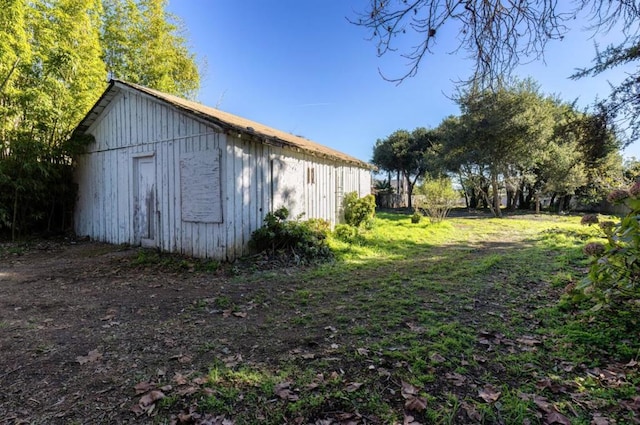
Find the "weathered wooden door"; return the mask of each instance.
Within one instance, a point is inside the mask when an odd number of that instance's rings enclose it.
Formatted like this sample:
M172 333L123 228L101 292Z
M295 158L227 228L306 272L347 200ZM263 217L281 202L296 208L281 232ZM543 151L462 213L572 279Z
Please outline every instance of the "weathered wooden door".
M140 244L147 247L156 247L156 192L155 169L155 157L151 156L135 158L134 163L134 173L135 177L134 184L134 235L136 243Z

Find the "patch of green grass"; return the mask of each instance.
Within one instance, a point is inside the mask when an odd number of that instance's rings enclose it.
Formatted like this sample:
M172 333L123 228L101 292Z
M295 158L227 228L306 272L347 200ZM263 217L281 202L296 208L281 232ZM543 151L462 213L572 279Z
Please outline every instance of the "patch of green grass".
M401 422L407 412L423 423L451 424L468 422L468 409L474 410L484 423L539 423L540 410L525 394L550 397L561 412L577 423L590 423L589 404L576 403L573 393L603 408L599 411L622 424L627 413L618 407L621 400L630 398L640 379L636 369L624 369L625 381L614 385L587 368L617 367L640 356L637 312L621 312L612 316L585 314L572 303L559 304L563 287L582 278L586 262L581 247L598 236L597 229L580 226L578 217L512 215L501 220L489 218L456 218L437 224L412 224L408 215L380 213L370 228L360 231L352 244L330 238L329 242L338 257L336 262L301 270L286 276L275 273L241 278L257 288L246 299L262 297L269 306L260 309L267 339L287 337L293 344L313 351L313 357L280 356L275 351L261 363L251 363L234 370L217 364L209 372L210 387L215 391L197 406L203 411L229 415L237 423L287 423L302 420L304 424L351 414L375 418L381 423ZM425 411L407 411L401 389L402 381L416 386L428 402ZM497 401L489 403L479 398L478 391L490 383L501 392ZM566 390L551 394L538 383L547 378ZM287 381L290 398L275 393L275 387ZM284 281L290 286L277 292L260 289Z
M231 308L234 304L230 297L224 295L220 296L219 296L214 299L214 306L219 309L227 309Z
M176 272L178 271L214 273L220 268L220 262L215 260L207 259L201 259L170 253L161 252L157 250L145 248L138 249L136 257L130 263L136 267L153 267Z
M0 244L0 256L4 256L8 255L15 256L19 256L23 255L28 252L32 248L28 242L12 242L10 243L6 243Z

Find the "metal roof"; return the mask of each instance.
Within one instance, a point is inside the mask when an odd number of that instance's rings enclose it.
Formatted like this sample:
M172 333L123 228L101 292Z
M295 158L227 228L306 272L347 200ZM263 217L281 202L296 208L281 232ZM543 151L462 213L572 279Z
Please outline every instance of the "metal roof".
M269 127L260 123L253 121L210 107L153 89L120 80L111 80L108 87L100 98L74 131L76 135L84 134L104 110L120 90L131 90L143 93L195 117L215 125L230 133L236 132L249 135L263 143L298 150L315 156L328 158L348 163L364 168L374 169L374 166L349 155L295 135Z

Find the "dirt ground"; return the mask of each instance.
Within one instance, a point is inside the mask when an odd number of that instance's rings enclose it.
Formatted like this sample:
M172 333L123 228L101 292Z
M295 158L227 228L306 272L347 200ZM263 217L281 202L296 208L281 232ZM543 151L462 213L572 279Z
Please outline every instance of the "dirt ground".
M261 308L268 303L268 292L286 290L287 284L271 284L269 290L257 294L255 283L251 294L247 293L248 286L229 276L229 268L212 273L156 270L151 267L132 266L139 250L96 243L95 242L42 242L23 250L7 246L0 250L0 424L63 424L142 423L145 417L137 418L130 410L140 397L133 389L138 382L168 380L177 373L187 374L196 371L206 374L213 360L240 355L244 362L260 362L286 355L302 339L288 332L280 332L278 339L263 332ZM224 314L223 306L234 305L238 315ZM254 304L259 294L262 305Z
M304 316L303 298L325 284L322 277L289 268L284 264L272 271L256 257L244 263L226 264L214 270L195 260L167 255L153 257L155 252L85 241L57 240L20 245L0 243L0 425L37 424L114 424L167 423L185 410L181 403L155 416L134 411L150 388L139 388L140 383L175 384L168 394L183 396L188 387L179 383L185 376L192 382L207 374L214 365L237 365L272 371L289 362L315 358L330 365L323 372L340 367L350 379L371 373L361 360L338 361L335 347L352 347L348 332L336 332L335 327L351 327L355 320L368 320L364 306L373 300L365 285L357 292L347 284L352 279L396 273L394 262L367 271L354 269L353 276L330 276L336 285L312 300L313 316ZM492 357L535 350L543 341L532 337L540 323L530 315L531 306L557 300L560 289L549 288L545 281L525 280L518 290L494 290L508 276L498 269L474 292L465 292L467 283L459 284L460 296L443 304L438 291L421 291L419 304L464 325L479 336L474 353L481 354L476 366L469 366L467 376L449 374L444 363L432 356L435 380L425 389L432 395L454 391L460 401L478 397L478 388L486 388L487 376L495 376L497 382L513 382L512 388L519 388L526 379L547 388L547 370L566 363L559 357L541 365L523 364L527 369L508 374L501 362L491 361ZM486 327L487 316L502 322L508 307L521 333L509 341ZM406 405L399 382L390 385L379 371L396 368L390 359L375 363L381 384L396 388L377 392L393 399L401 411ZM514 246L505 241L501 232L481 241L491 255ZM467 256L481 260L482 250L455 245L444 247L469 262ZM635 362L609 369L608 376L636 376L629 371ZM555 410L544 410L546 423L569 423ZM425 330L406 321L395 325L419 337ZM583 375L595 376L601 373L582 365L570 365ZM549 397L573 397L573 387L561 387L560 395L553 393ZM583 406L604 401L597 398L584 400L583 394L576 394ZM635 398L624 408L637 413L640 398ZM393 294L401 294L411 281L402 279ZM456 417L475 417L463 405ZM422 271L421 259L404 265ZM337 322L338 317L356 313L353 320ZM180 422L219 424L223 421ZM249 401L242 408L255 410ZM342 414L344 410L332 409L331 414ZM361 337L372 342L377 335ZM382 312L387 304L380 302L378 307ZM450 263L442 262L443 274ZM322 419L315 423L336 423Z

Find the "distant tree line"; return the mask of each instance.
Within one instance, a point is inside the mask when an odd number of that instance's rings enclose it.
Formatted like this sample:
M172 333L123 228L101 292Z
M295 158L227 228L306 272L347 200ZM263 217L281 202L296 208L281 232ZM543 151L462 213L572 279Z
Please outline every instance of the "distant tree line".
M571 78L581 78L596 75L621 65L638 64L640 60L640 2L633 0L580 0L572 1L544 0L494 1L472 0L463 1L453 0L369 0L368 5L350 21L368 30L372 40L376 43L378 55L398 54L408 62L407 72L397 77L383 77L392 81L400 82L406 78L416 75L420 67L424 68L438 43L455 34L456 51L465 51L474 64L472 74L459 83L491 90L499 88L509 79L520 64L543 59L548 43L561 40L578 25L586 27L596 46L595 57L591 65L575 64L579 70ZM640 67L636 66L621 83L613 87L609 97L598 102L600 111L608 115L608 120L615 120L629 129L626 144L640 137L640 99L638 95L640 84ZM609 33L620 35L621 42L602 47L598 45L599 38ZM411 47L405 48L401 41L406 38L411 38Z
M501 215L502 194L506 195L506 209L539 209L541 197L548 197L560 212L567 208L572 197L577 196L583 204L594 204L600 202L612 188L618 187L637 174L632 166L625 171L619 150L622 144L608 115L604 113L579 111L573 104L542 94L537 84L530 79L522 81L518 80L489 89L468 88L459 92L456 100L460 108L460 115L447 117L434 129L419 128L411 132L399 130L384 139L378 140L374 146L372 162L382 170L402 175L407 184L409 200L415 184L423 179L438 178L445 175L457 177L469 208L487 207L497 216Z
M34 232L54 232L69 228L76 192L72 178L72 159L84 146L83 140L69 140L71 132L103 92L108 78L119 78L182 96L193 97L199 88L199 72L195 56L189 52L181 23L166 11L167 0L6 0L0 10L0 234L10 235L12 239Z

